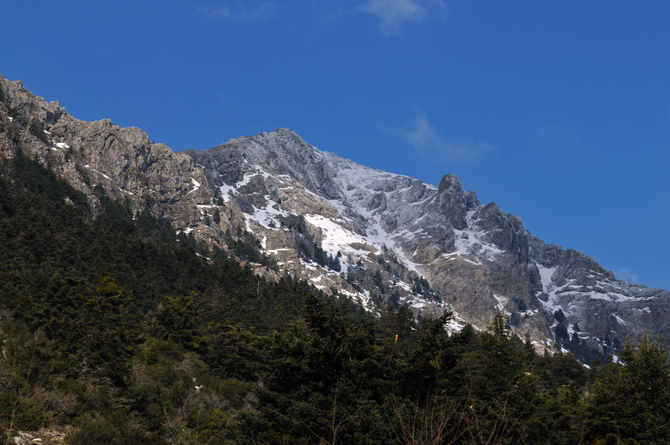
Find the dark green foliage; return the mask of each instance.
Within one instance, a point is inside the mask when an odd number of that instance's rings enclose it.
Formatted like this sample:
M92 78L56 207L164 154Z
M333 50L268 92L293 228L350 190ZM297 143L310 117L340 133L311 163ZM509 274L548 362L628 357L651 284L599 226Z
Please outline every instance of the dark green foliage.
M557 325L555 331L556 338L562 342L566 342L570 340L568 329L569 323L567 319L561 309L560 309L554 313L554 318L557 322Z
M14 108L10 106L7 106L8 116L12 118L16 123L22 127L27 127L30 122L29 118L23 108Z
M398 353L402 353L409 345L413 344L417 334L417 324L415 320L414 315L407 306L401 306L397 308L387 305L386 310L382 311L379 321L379 334L381 337L381 341L391 342L392 340L395 343L394 352ZM395 336L398 336L398 341L395 340Z
M224 207L225 205L223 198L221 195L221 191L218 187L215 189L214 198L214 204L221 207ZM218 212L218 209L215 211ZM218 221L216 221L217 223L218 225Z
M573 333L572 337L570 341L572 345L577 346L579 346L581 342L581 341L577 332L573 332Z
M397 359L399 386L401 394L413 399L421 398L421 404L425 403L425 397L430 395L433 391L438 389L442 382L443 375L442 358L442 353L446 350L448 339L443 327L452 315L448 313L435 320L422 322L421 331L415 344L404 356Z
M162 340L182 346L188 349L198 349L200 337L198 330L199 324L199 318L192 296L185 297L181 296L174 298L168 296L159 304L156 310L155 319L151 332L153 336Z
M133 215L128 203L111 200L100 185L93 187L101 208L93 219L84 197L33 160L19 154L0 166L0 336L4 348L0 361L0 432L6 437L18 429L33 430L52 424L73 424L67 443L152 444L180 443L237 444L333 443L370 444L407 443L484 444L666 443L670 433L670 368L664 348L648 338L639 344L625 343L618 362L593 355L589 373L570 353L538 357L529 341L522 344L509 328L516 322L497 314L487 332L478 333L469 325L449 337L444 330L452 315L417 321L410 307L370 294L380 309L376 318L348 298L326 297L324 292L287 277L271 284L221 251L199 244L191 234L175 235L168 223L155 218L148 207ZM263 262L257 239L241 232L236 240L226 237L233 255ZM562 345L584 354L596 354L574 335ZM393 254L385 249L380 276L393 273ZM415 291L427 295L427 283L417 279ZM556 312L557 326L568 327L564 314Z
M565 316L562 310L560 309L554 313L554 318L558 323L558 324L567 328L568 324L567 318Z
M414 278L414 285L411 291L416 295L422 295L426 298L437 301L442 301L440 295L433 291L430 286L429 282L422 276Z
M196 379L210 391L189 411L187 435L192 431L216 444L228 415L221 409L227 396L236 407L243 405L251 386L245 381L256 381L265 360L253 343L256 336L284 328L301 313L302 302L310 290L305 283L282 281L274 285L258 279L251 271L226 258L209 263L195 253L205 249L186 236L179 242L167 222L155 219L147 208L133 217L128 205L109 199L101 185L93 189L101 204L99 216L92 220L84 197L47 170L18 152L14 159L1 165L0 186L0 292L2 335L6 336L5 357L0 364L0 425L36 429L58 418L60 422L87 425L85 432L107 444L111 436L135 443L165 443L160 437L173 437L182 433L165 429L166 416L178 416L187 399ZM72 444L89 437L78 432L72 439ZM120 400L130 411L120 416ZM39 399L32 400L32 394L49 394ZM204 400L219 400L214 406ZM37 400L51 400L49 406Z
M240 426L240 435L269 443L282 443L282 437L291 437L297 441L312 442L323 438L329 442L358 443L362 437L374 436L378 426L376 412L384 394L384 369L389 368L390 363L383 359L385 349L377 343L373 325L370 321L359 320L348 314L341 304L320 301L313 297L308 297L306 307L306 324L294 328L283 335L275 335L267 346L272 358L272 366L264 381L263 387L257 390L257 404L258 414L244 418ZM328 419L335 419L336 426Z
M646 338L639 344L634 346L631 342L625 343L620 358L624 364L608 363L602 371L602 375L595 387L593 398L586 409L585 428L585 437L588 441L608 444L625 443L666 443L670 433L670 367L667 360L667 351L656 341Z
M520 312L526 312L527 310L527 305L524 299L520 298L522 299L519 299L518 306Z
M399 306L400 308L400 296L399 292L395 291L392 295L389 296L388 301L389 302L397 309Z
M295 235L297 243L299 255L309 262L314 261L322 267L327 267L337 272L341 271L340 255L333 256L324 251L323 248L316 243L307 229L307 223L302 215L290 216L280 218L281 226L290 229Z
M41 122L36 119L33 119L30 124L29 131L31 134L46 144L51 143L47 135L44 131L44 128Z
M274 270L279 271L275 260L271 257L261 252L261 242L251 233L245 231L240 233L238 239L233 238L229 233L226 234L225 239L227 245L232 255L236 258L254 263L260 264Z
M560 348L563 344L568 342L570 339L569 333L566 327L560 324L556 326L555 333L556 341L557 339L556 346L559 351L561 349Z
M510 326L513 327L514 327L518 326L519 322L519 317L517 313L518 312L512 312L512 313L508 321Z
M119 430L107 420L103 419L97 420L89 419L83 423L80 429L72 434L68 435L68 443L74 445L106 445L116 443L119 435Z
M177 239L174 231L168 221L156 218L150 211L149 207L145 207L142 211L135 214L135 223L139 230L140 235L146 239L152 240L158 243L165 241L169 242Z
M43 194L51 201L63 202L70 201L81 215L88 215L90 211L85 194L74 189L67 181L57 178L53 172L42 167L35 161L27 158L22 150L18 149L9 164L2 167L5 170L10 169L16 186L25 188L34 193Z
M383 274L382 276L381 271L378 270L375 274L373 280L374 284L376 285L382 295L385 293L385 288L383 278Z
M544 388L554 394L562 387L570 385L575 385L577 389L582 389L587 381L587 372L583 365L575 359L574 355L559 353L551 357L537 357L537 369Z
M333 256L324 251L321 247L315 244L313 248L314 252L313 258L308 258L314 260L318 264L324 267L330 268L332 270L339 272L341 271L341 265L338 256Z

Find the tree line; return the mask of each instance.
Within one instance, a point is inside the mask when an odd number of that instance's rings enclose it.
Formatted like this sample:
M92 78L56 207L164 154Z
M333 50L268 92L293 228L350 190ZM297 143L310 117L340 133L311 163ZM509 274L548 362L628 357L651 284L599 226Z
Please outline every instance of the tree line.
M177 235L167 222L154 217L148 208L134 213L126 203L110 199L101 185L94 188L102 207L94 216L84 195L18 150L14 158L0 162L0 432L5 441L17 430L36 430L44 426L73 425L66 441L72 444L312 444L605 444L666 443L670 433L669 372L666 349L653 339L623 343L617 360L594 360L587 369L570 354L537 355L530 343L517 338L499 313L484 333L467 326L461 332L447 336L444 327L451 315L417 322L407 306L382 305L376 315L366 312L345 297L330 297L287 275L276 283L267 282L238 262L234 252L247 255L255 246L213 251L186 234Z

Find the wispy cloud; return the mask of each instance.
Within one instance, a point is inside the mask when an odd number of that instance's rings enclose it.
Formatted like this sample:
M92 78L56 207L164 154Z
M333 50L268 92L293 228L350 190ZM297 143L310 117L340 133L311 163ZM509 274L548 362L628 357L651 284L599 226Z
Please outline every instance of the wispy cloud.
M543 148L559 152L572 150L580 147L583 143L578 134L567 128L555 125L546 125L536 130L534 144Z
M276 8L274 4L270 2L263 2L250 9L244 8L234 11L226 7L213 8L207 7L202 7L198 8L198 12L213 18L218 18L227 19L241 24L258 21L263 21L274 16L276 13Z
M619 271L618 271L616 275L619 279L624 280L628 280L633 283L637 283L638 281L638 274L630 271L627 269L623 269Z
M436 129L431 125L427 116L423 111L417 110L415 117L405 124L404 128L381 127L385 130L393 133L401 137L408 143L418 152L424 155L436 157L445 161L455 161L476 162L487 156L497 152L497 148L485 141L476 141L469 139L464 139L457 141L448 141L443 138Z
M359 7L360 11L377 16L381 21L382 30L387 34L399 33L402 25L406 23L416 23L432 16L443 16L446 12L446 7L441 0L365 0Z

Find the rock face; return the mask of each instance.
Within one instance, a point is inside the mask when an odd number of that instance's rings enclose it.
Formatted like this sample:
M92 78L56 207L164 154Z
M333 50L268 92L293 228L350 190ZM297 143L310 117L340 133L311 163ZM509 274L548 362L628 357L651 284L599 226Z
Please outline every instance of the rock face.
M434 317L452 309L456 316L448 329L455 330L468 323L485 330L495 311L504 311L517 335L529 338L539 350L571 349L584 361L613 351L627 335L657 334L666 342L670 341L669 292L619 281L593 259L573 250L547 244L530 234L518 217L503 212L496 203L480 204L474 191L465 191L458 176L447 173L437 187L409 177L381 172L314 148L288 128L233 140L209 150L175 153L164 145L150 142L146 134L137 128L120 128L109 121L85 122L74 119L56 102L49 103L29 93L20 83L0 79L5 101L0 107L0 151L9 158L18 147L39 159L88 195L93 210L99 205L93 190L100 183L113 198L126 199L136 210L148 205L156 215L170 220L175 228L192 233L199 239L222 247L224 236L241 237L248 231L259 240L265 253L275 256L279 272L256 267L270 279L284 272L309 281L321 290L354 299L373 312L384 304L408 304L417 316Z
M30 432L18 431L16 436L12 438L14 445L20 445L47 444L61 444L65 443L65 438L67 434L71 429L71 426L60 428L63 430L61 431L43 428L38 431Z
M201 169L195 168L192 157L182 153L174 153L168 146L151 142L145 132L135 128L123 128L113 124L109 119L93 122L82 122L72 117L56 102L49 103L27 91L20 81L10 82L0 78L0 84L4 92L5 102L0 113L0 120L3 130L0 134L0 151L6 156L11 157L18 146L48 166L90 197L92 208L97 209L100 205L92 189L97 185L102 185L109 196L118 199L127 199L134 208L142 208L148 201L155 213L185 226L197 223L199 215L196 204L209 203L211 197L209 188L198 185L205 180Z

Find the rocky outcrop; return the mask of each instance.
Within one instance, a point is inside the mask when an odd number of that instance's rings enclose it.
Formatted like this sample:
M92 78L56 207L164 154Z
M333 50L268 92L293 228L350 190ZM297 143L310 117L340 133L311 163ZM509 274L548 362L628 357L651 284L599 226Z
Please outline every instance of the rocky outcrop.
M0 134L0 153L7 157L12 157L15 150L21 148L31 157L35 157L89 196L91 207L95 210L100 206L93 189L100 184L112 198L126 200L137 210L149 205L156 215L172 220L178 228L196 227L199 223L201 216L197 204L209 204L211 200L211 187L200 186L206 182L202 169L195 166L192 157L184 153L176 153L163 144L153 143L143 131L137 128L122 128L112 123L110 119L92 122L83 122L72 117L56 102L49 103L33 95L19 82L10 82L0 79L5 98L1 113L3 130Z
M19 148L36 157L88 195L92 209L98 206L95 188L100 185L114 198L127 200L136 210L148 205L156 215L170 220L175 228L194 234L198 239L225 247L224 237L244 237L249 231L258 239L265 253L276 258L276 271L253 265L270 280L287 273L310 281L318 289L356 300L372 311L384 304L408 304L417 316L434 317L450 309L456 312L450 330L471 322L477 329L485 329L496 310L505 313L519 337L531 339L538 350L570 349L586 362L595 354L608 354L628 335L655 334L670 342L668 292L619 281L593 259L573 250L547 244L532 235L518 217L503 212L496 203L481 204L474 191L465 191L457 175L447 173L436 187L409 177L374 170L314 148L288 128L232 140L208 150L175 153L163 144L152 143L141 129L116 127L109 119L85 123L70 116L57 102L49 103L29 93L20 82L0 81L6 98L0 108L0 152L9 157Z
M44 445L53 444L64 444L66 435L67 435L73 427L68 426L58 429L48 428L43 428L38 431L33 431L29 432L19 431L15 433L12 438L12 442L7 442L17 445L29 445L40 444Z

